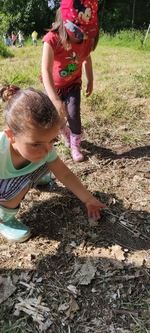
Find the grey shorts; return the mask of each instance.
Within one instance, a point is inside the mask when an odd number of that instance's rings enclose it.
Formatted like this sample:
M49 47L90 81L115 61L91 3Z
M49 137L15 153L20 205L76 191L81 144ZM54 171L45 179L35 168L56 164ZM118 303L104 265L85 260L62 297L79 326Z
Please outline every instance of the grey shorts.
M30 185L30 188L34 188L36 187L38 182L40 181L42 177L48 173L49 173L49 169L46 163L36 170L31 173L26 175L13 178L9 179L0 179L0 202L6 201L10 200L15 197L28 185Z

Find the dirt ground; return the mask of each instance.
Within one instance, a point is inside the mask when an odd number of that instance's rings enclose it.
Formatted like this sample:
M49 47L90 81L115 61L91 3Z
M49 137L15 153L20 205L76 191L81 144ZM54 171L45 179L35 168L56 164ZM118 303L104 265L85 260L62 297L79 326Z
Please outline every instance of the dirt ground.
M1 294L3 298L1 305L1 317L0 324L2 333L10 332L87 333L146 333L150 332L150 189L150 147L148 142L134 144L123 141L119 138L126 134L126 128L121 125L112 134L108 125L102 129L101 124L96 121L91 126L85 129L82 142L82 149L85 155L85 161L81 163L73 163L69 152L58 140L57 148L61 156L82 181L87 188L99 199L107 205L107 209L103 210L99 221L88 220L86 208L77 198L55 179L53 188L50 192L50 185L41 186L29 192L22 203L19 218L31 228L32 236L30 240L21 244L12 244L1 238L0 242ZM9 327L3 329L7 322Z

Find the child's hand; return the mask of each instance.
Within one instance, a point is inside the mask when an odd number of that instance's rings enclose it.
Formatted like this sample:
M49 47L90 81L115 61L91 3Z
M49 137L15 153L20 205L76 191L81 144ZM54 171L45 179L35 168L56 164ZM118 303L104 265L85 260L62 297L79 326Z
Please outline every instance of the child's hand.
M85 90L86 97L89 97L91 94L93 90L93 82L92 81L87 83L86 92Z
M91 217L95 219L93 220L99 220L97 219L101 218L100 211L101 209L106 208L106 205L102 203L95 198L93 196L93 198L89 200L86 204L86 205L88 212L88 217L91 218Z
M57 100L52 103L55 105L55 106L61 118L65 118L66 116L66 108L64 103L60 100Z

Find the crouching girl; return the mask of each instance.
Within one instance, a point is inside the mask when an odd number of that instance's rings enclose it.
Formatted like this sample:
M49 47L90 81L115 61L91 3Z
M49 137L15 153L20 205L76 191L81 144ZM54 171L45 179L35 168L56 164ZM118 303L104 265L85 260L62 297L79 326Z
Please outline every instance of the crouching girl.
M30 229L15 217L18 212L20 203L28 191L33 187L49 172L53 172L56 178L60 181L80 199L86 205L89 217L93 217L96 220L100 218L100 209L107 207L95 198L92 195L82 184L72 171L64 164L57 154L53 145L62 125L62 120L49 98L42 92L33 88L29 88L22 90L18 87L13 85L9 85L0 88L0 95L4 101L8 102L4 110L5 128L0 134L0 233L7 239L11 241L22 242L27 240L30 236Z

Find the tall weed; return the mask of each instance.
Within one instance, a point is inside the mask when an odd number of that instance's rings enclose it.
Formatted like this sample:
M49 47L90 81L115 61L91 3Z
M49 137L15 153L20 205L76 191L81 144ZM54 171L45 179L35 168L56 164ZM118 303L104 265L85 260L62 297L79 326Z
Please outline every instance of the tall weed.
M147 51L150 51L150 32L144 44L144 42L146 33L146 31L141 31L132 29L130 30L125 30L118 32L114 35L108 34L101 32L100 37L99 43L100 45L111 46L117 46L131 48L135 49L139 49Z

